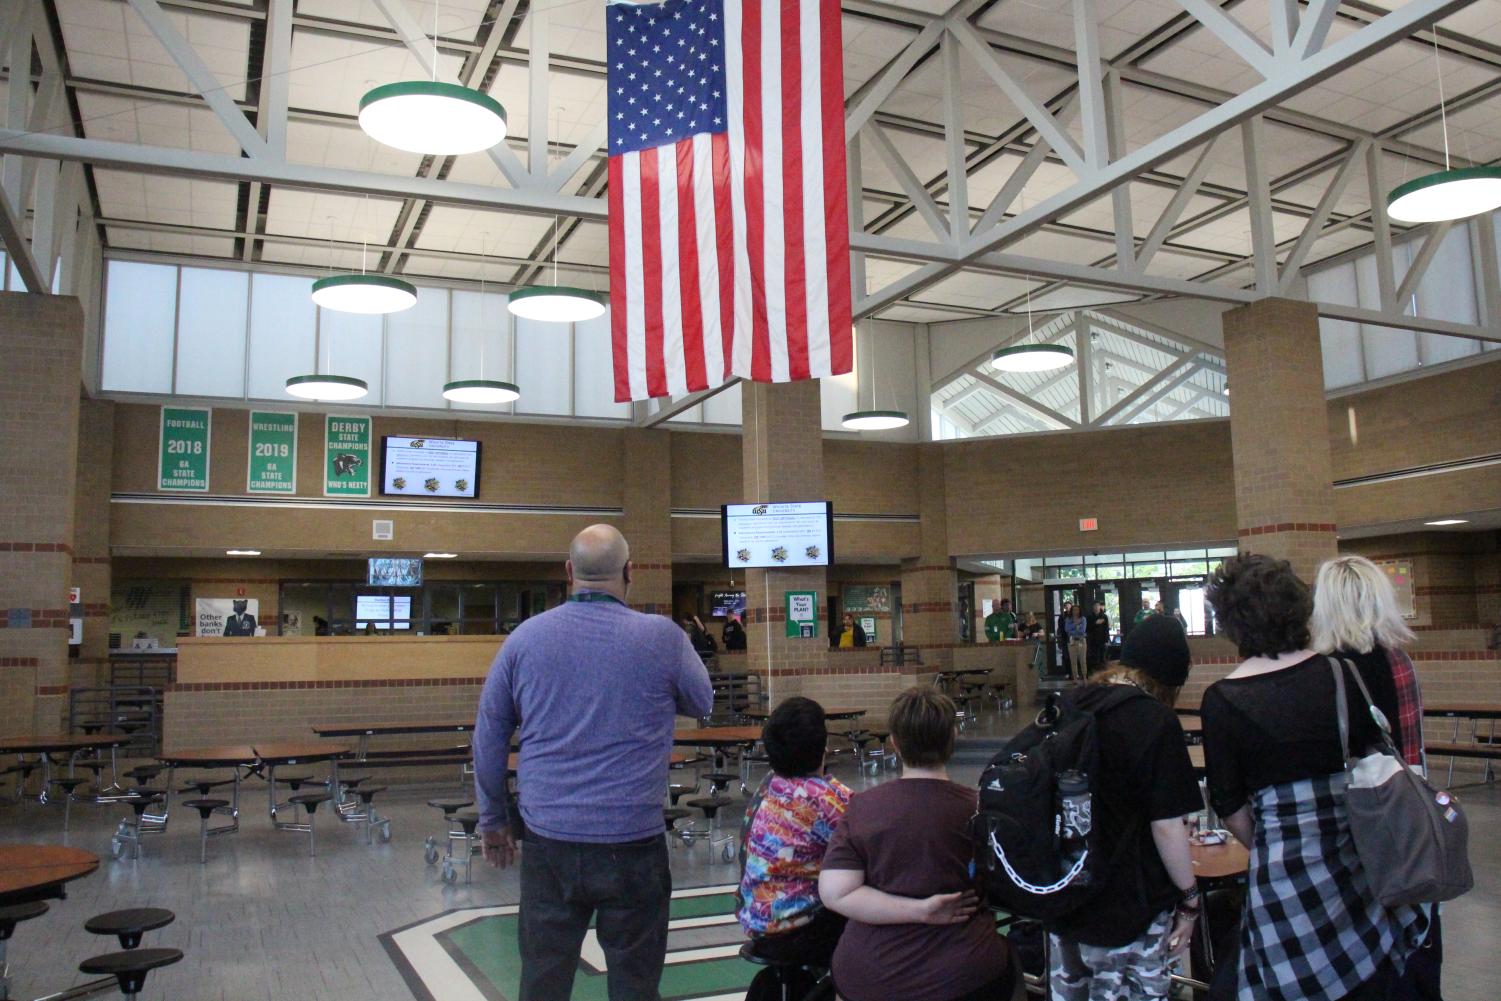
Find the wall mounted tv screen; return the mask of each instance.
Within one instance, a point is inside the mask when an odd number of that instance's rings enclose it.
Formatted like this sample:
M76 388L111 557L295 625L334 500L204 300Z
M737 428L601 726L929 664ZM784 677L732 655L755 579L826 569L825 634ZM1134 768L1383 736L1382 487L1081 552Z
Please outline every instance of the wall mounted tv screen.
M382 438L381 465L381 493L385 495L476 498L480 464L480 442L471 440L392 436Z
M411 597L404 595L356 595L355 625L357 629L364 630L371 622L379 629L410 629Z
M726 618L731 614L744 615L747 603L746 591L711 591L710 610L711 617L718 618Z
M722 536L724 560L727 567L756 567L760 568L826 566L833 560L833 516L831 502L808 502L722 505Z
M406 587L416 587L422 585L422 558L370 558L368 562L367 577L367 584L373 586Z

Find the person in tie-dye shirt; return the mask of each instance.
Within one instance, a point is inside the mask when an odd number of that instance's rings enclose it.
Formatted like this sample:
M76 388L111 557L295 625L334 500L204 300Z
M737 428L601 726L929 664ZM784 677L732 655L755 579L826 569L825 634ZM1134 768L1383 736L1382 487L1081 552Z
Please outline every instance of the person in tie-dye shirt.
M744 869L739 889L737 914L744 931L755 940L757 952L767 957L827 968L844 925L844 918L823 907L816 887L825 850L847 807L852 792L840 782L823 774L827 732L823 708L808 698L794 697L781 702L763 728L763 742L772 769L753 798L745 820Z

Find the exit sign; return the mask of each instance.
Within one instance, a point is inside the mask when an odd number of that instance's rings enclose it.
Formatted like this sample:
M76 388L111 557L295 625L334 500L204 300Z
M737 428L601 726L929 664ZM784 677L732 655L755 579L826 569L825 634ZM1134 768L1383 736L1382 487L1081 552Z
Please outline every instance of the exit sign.
M1089 532L1098 530L1098 518L1081 518L1079 521L1079 530L1082 532Z

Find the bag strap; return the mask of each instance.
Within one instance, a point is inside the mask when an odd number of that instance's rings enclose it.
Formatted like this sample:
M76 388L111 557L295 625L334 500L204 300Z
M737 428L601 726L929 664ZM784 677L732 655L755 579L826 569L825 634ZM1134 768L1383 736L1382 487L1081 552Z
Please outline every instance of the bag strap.
M1337 716L1342 760L1348 761L1351 756L1349 741L1349 722L1346 690L1341 663L1332 657L1328 659L1333 674L1336 692Z
M1375 704L1364 681L1355 665L1347 659L1337 660L1330 656L1329 660L1335 677L1338 717L1342 752L1348 762L1353 753L1350 747L1347 699L1344 678L1346 670L1352 675L1366 704L1369 713L1378 730L1382 748L1405 765L1405 760L1393 740L1389 721L1385 715Z

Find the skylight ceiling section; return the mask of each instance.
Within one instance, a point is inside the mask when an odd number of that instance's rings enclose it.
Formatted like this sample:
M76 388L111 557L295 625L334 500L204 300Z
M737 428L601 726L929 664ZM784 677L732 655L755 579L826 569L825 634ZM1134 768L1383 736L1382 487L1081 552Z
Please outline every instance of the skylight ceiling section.
M55 0L70 70L74 76L159 89L176 93L195 92L187 78L141 18L128 4L117 0ZM244 71L248 61L249 23L239 18L169 9L164 12L169 24L189 42L229 96L242 101L246 95Z

